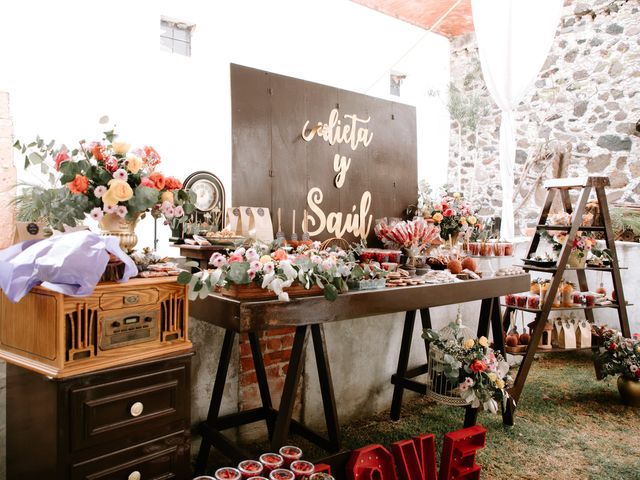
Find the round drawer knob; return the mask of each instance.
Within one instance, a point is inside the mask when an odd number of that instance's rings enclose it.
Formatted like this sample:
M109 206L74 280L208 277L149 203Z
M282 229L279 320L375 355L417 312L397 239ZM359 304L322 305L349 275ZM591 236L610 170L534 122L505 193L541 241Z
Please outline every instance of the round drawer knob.
M131 407L130 409L130 413L133 417L137 417L143 413L144 407L143 403L139 402L135 402ZM130 475L136 474L139 476L137 477L129 477L129 480L139 480L140 476L139 472L134 472Z
M129 480L141 480L141 473L138 471L133 471L133 472L129 474L128 479Z

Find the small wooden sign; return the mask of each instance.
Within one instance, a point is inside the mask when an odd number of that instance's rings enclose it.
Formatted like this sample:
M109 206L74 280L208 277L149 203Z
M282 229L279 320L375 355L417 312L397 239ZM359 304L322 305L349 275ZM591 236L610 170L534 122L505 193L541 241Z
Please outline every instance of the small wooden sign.
M307 232L313 241L337 237L351 241L374 237L375 219L383 217L399 217L407 206L415 202L417 191L417 161L416 116L414 107L250 68L231 64L233 150L232 205L265 205L274 214L280 209L282 213L282 228L287 238L294 232ZM295 228L292 224L294 210L298 212Z

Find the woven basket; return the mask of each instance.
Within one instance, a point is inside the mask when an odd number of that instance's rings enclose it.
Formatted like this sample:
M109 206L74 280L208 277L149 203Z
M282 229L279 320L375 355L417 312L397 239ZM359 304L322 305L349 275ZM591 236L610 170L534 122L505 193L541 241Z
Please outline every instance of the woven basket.
M350 246L349 242L342 238L334 237L326 240L321 244L321 250L325 250L330 247L338 247L344 250L349 250Z

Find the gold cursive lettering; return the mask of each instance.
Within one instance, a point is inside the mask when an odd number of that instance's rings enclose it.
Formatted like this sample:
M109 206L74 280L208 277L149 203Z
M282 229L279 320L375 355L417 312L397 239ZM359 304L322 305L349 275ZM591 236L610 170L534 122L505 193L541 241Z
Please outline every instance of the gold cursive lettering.
M346 178L346 174L351 164L351 158L348 158L339 154L335 154L333 166L334 170L337 174L335 177L334 183L337 188L341 188L344 184Z
M344 143L349 145L351 149L355 151L361 143L366 148L371 142L374 134L367 129L365 125L370 122L370 117L365 118L361 118L354 114L345 114L343 118L351 121L343 126L339 118L339 113L338 109L332 109L329 116L328 123L318 122L315 127L309 129L309 120L306 121L302 130L302 138L306 141L311 141L316 134L331 145L338 143Z
M371 192L365 191L362 196L359 207L359 211L356 213L357 206L353 205L350 213L346 214L343 221L343 213L339 212L330 212L327 216L320 206L323 199L322 191L318 188L314 187L307 193L307 203L312 214L308 216L309 223L314 227L317 226L314 230L309 230L309 235L314 236L320 234L326 229L327 232L338 238L342 238L347 232L363 239L367 237L371 227L373 215L369 214L369 210L371 206Z

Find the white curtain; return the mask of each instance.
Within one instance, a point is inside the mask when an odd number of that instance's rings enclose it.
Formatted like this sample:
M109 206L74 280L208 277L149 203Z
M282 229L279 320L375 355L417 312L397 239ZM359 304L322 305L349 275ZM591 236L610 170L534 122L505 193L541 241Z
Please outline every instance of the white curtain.
M514 138L515 130L513 121L514 111L536 78L539 71L543 65L553 41L563 6L563 0L472 0L472 12L483 76L490 94L502 112L499 151L502 192L502 218L501 237L512 241L514 234L513 190L516 143Z

